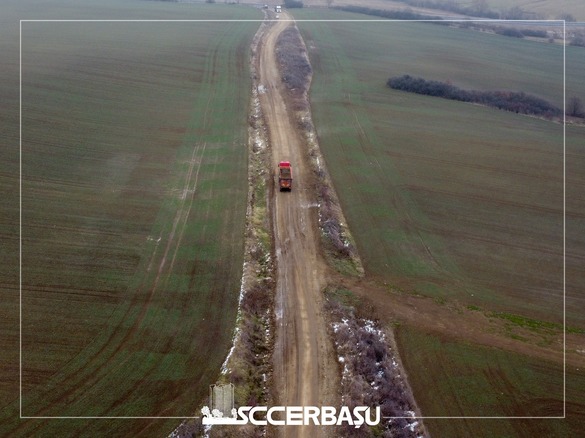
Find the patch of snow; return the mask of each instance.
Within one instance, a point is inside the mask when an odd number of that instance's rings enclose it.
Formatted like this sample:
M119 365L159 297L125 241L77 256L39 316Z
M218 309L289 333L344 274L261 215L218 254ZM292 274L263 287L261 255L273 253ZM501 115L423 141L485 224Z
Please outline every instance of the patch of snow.
M415 428L418 424L418 421L416 421L406 426L407 427L409 428L411 432L414 432Z
M232 339L232 345L228 354L221 367L221 374L223 375L227 374L230 370L227 366L228 363L235 348L236 343L237 339L239 336L240 332L240 328L236 327L234 331L234 335Z

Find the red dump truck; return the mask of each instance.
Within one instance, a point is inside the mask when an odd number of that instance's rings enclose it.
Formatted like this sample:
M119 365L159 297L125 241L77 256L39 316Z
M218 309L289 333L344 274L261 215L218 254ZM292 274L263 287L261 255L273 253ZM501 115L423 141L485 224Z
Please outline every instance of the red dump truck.
M292 191L292 170L290 162L286 161L281 161L278 166L279 178L278 176L280 192L285 190Z

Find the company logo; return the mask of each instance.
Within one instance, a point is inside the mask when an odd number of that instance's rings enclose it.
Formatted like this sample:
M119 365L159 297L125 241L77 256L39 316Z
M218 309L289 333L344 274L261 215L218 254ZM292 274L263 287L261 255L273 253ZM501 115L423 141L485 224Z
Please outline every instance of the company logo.
M261 426L269 424L294 426L309 425L350 425L358 428L365 424L372 426L379 424L380 420L380 406L376 407L372 415L372 411L369 407L359 406L351 408L344 406L339 409L331 406L274 406L270 407L264 406L245 406L235 409L234 404L234 387L232 383L227 385L212 385L210 389L210 399L211 411L208 406L204 406L201 411L204 416L202 420L203 425L240 425L251 424Z

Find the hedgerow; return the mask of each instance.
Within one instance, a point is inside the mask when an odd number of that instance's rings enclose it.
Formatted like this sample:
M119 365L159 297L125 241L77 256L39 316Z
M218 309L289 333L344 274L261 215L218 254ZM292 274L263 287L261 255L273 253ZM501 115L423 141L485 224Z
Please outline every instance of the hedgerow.
M325 308L328 312L331 323L331 332L342 373L341 383L342 397L341 404L352 409L357 406L380 407L380 416L383 418L379 425L370 428L364 425L359 428L351 426L340 426L340 436L355 437L413 438L426 435L423 423L416 419L416 409L412 395L404 380L402 373L386 335L376 322L356 316L355 308L341 304L329 290Z
M502 91L488 91L464 90L446 82L434 81L408 75L389 78L386 84L393 89L459 101L476 103L508 111L524 114L535 115L550 118L562 115L562 110L543 99L522 92Z
M277 45L277 57L282 73L282 79L289 90L297 92L301 94L307 91L307 87L309 83L308 79L312 73L311 67L297 29L293 25L282 32L278 38Z

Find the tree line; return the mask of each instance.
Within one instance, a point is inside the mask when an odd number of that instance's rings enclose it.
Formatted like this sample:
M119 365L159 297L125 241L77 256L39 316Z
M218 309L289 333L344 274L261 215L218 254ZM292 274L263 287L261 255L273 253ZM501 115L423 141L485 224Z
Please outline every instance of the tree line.
M561 116L563 114L562 110L545 100L522 92L502 91L488 91L468 90L462 89L446 82L435 81L407 75L388 78L387 85L393 89L442 98L465 102L475 103L508 111L524 114L535 115L549 118Z
M375 9L367 7L350 5L346 6L335 7L334 9L341 10L346 12L357 13L368 15L378 16L384 18L396 20L442 20L442 17L421 14L408 10L387 10ZM446 26L449 23L445 22Z

